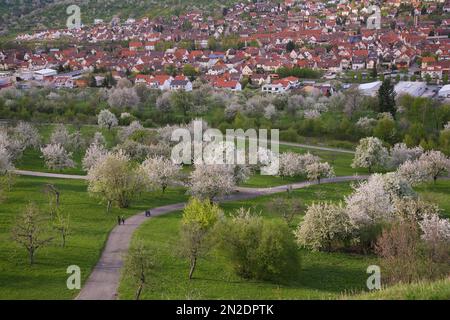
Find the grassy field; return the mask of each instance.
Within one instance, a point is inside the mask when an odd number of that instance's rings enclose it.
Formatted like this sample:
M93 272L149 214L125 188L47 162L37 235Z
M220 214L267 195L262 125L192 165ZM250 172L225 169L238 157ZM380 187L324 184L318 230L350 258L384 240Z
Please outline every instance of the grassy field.
M46 168L42 154L40 150L26 149L22 158L15 164L18 169L57 173L72 174L83 174L87 173L81 167L82 158L84 157L84 152L75 152L73 155L73 159L77 167L62 170L60 171L56 171ZM111 146L112 142L114 139L115 131L108 131L107 129L103 129L96 126L81 126L80 131L84 139L89 143L96 131L100 131L104 136L108 146ZM42 125L38 127L44 144L48 142L55 125ZM72 125L66 125L66 126L70 134L77 129Z
M445 279L432 282L421 282L408 285L397 285L378 291L348 296L344 296L343 299L375 300L450 300L450 278Z
M288 283L275 283L243 280L235 275L227 261L216 252L200 260L193 280L187 280L188 263L176 255L180 223L181 211L150 220L140 227L134 236L133 241L140 239L157 252L158 267L151 276L150 283L143 293L143 299L337 299L346 298L345 294L359 294L361 299L372 298L360 294L366 290L367 267L377 261L377 257L345 253L335 253L315 252L299 249L301 260L299 267L300 271L298 277L291 278ZM351 192L351 187L349 183L316 185L303 189L293 191L294 195L303 200L305 204L320 200L338 201ZM441 180L435 184L430 184L417 189L427 199L433 198L444 209L443 216L450 216L450 180ZM226 203L221 206L227 214L242 206L252 207L261 212L266 219L279 219L275 213L269 212L266 205L273 195L261 197L248 201ZM122 279L119 291L121 299L133 299L134 289L128 279ZM428 291L424 291L416 296L424 299ZM296 218L294 226L302 221L301 215ZM442 292L448 291L447 283L439 286L444 288ZM395 295L386 294L386 298L395 298Z
M66 288L66 270L69 265L77 265L81 268L83 284L97 262L110 230L115 226L118 215L130 216L146 209L172 203L182 202L186 200L185 192L181 189L171 189L163 195L159 193L145 193L140 200L134 202L130 208L124 209L114 208L111 213L106 214L105 206L89 196L86 191L86 185L84 181L23 177L18 177L16 184L11 192L7 194L7 200L0 205L0 299L70 299L77 295L78 291L71 291ZM68 239L66 248L62 248L58 237L53 241L51 245L38 251L36 257L36 264L31 267L28 265L27 254L24 248L20 247L11 241L11 229L17 217L29 201L33 201L45 210L48 202L47 197L43 192L43 186L47 183L53 183L61 191L61 205L64 211L70 214L70 219L72 234Z
M311 149L297 147L285 145L280 145L280 152L287 152L289 151L299 153L304 153L309 152L320 157L323 161L327 161L334 169L336 176L363 175L368 174L368 170L361 168L355 169L350 166L353 160L353 154ZM255 174L247 181L242 185L248 187L270 187L292 183L306 180L305 176L289 177L265 176Z
M18 177L14 187L0 207L0 299L70 299L77 295L78 291L69 291L66 287L66 267L74 264L81 267L83 283L98 260L109 232L115 226L117 215L131 216L147 208L185 201L187 197L182 189L170 189L164 196L160 193L146 193L128 209L115 208L108 216L105 211L105 206L86 194L86 185L84 181L26 177ZM144 291L144 298L150 299L187 298L305 299L312 298L340 298L344 292L361 292L365 289L366 267L376 261L375 257L341 253L315 253L305 250L300 250L301 260L299 277L282 284L242 280L234 275L228 263L215 252L199 262L198 270L193 281L187 281L188 264L176 255L180 217L180 211L150 220L137 230L133 240L143 239L148 245L157 249L159 266L152 278L152 284ZM38 251L36 257L36 265L28 267L26 251L11 241L11 229L17 216L29 201L36 202L45 212L48 200L42 190L45 183L53 183L61 192L61 203L64 210L70 214L72 234L68 239L67 248L60 247L58 238L49 246ZM327 200L338 201L351 192L350 183L314 185L313 186L292 192L307 204L317 200ZM424 198L435 201L444 209L443 215L450 217L450 180L440 180L435 184L431 184L417 188ZM252 206L261 211L266 219L279 219L276 215L267 209L266 204L274 196L265 196L248 201L226 203L221 206L228 213L241 206ZM133 290L127 281L122 281L120 289L121 299L132 298ZM302 216L298 216L294 225L302 221Z

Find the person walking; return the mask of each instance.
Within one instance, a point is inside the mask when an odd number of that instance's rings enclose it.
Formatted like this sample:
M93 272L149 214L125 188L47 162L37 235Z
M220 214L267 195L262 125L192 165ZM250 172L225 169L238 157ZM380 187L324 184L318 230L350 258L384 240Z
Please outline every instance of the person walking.
M119 216L117 216L118 225L121 225L121 217Z
M121 221L123 225L125 224L125 220L124 216L122 216Z

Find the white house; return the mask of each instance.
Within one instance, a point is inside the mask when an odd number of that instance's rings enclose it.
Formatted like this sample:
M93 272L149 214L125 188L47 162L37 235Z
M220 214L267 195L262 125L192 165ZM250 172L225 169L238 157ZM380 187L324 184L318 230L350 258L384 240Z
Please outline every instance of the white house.
M34 74L34 78L37 80L42 81L46 78L51 77L57 75L57 71L53 69L40 69L42 70L35 71Z
M188 80L181 80L175 79L170 82L170 90L177 90L192 91L192 82Z

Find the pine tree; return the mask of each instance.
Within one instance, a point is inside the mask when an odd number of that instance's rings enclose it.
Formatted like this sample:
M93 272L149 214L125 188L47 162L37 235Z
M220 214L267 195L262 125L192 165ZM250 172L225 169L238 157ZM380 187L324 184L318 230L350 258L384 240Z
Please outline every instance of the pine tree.
M389 112L393 115L395 116L396 109L395 108L395 100L396 94L394 90L394 87L389 78L384 80L383 81L383 82L379 89L378 94L379 108L379 112Z

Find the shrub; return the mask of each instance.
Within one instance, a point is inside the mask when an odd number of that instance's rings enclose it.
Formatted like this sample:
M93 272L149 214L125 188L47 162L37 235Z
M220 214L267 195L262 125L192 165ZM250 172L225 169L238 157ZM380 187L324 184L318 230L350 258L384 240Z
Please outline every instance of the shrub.
M331 251L335 247L343 243L347 242L351 239L354 228L347 213L342 205L337 205L329 203L317 203L308 207L304 220L299 226L295 232L298 244L302 246L310 248L313 250L322 250Z
M297 273L299 266L299 259L297 249L292 234L286 224L279 221L267 221L247 210L240 208L232 217L222 222L219 228L219 249L230 261L237 275L246 279L271 280L282 280L293 276Z
M376 243L375 251L382 259L381 263L383 267L385 278L388 282L404 282L408 283L420 278L422 268L419 254L420 239L416 224L410 221L405 220L394 223L391 227L384 230Z

